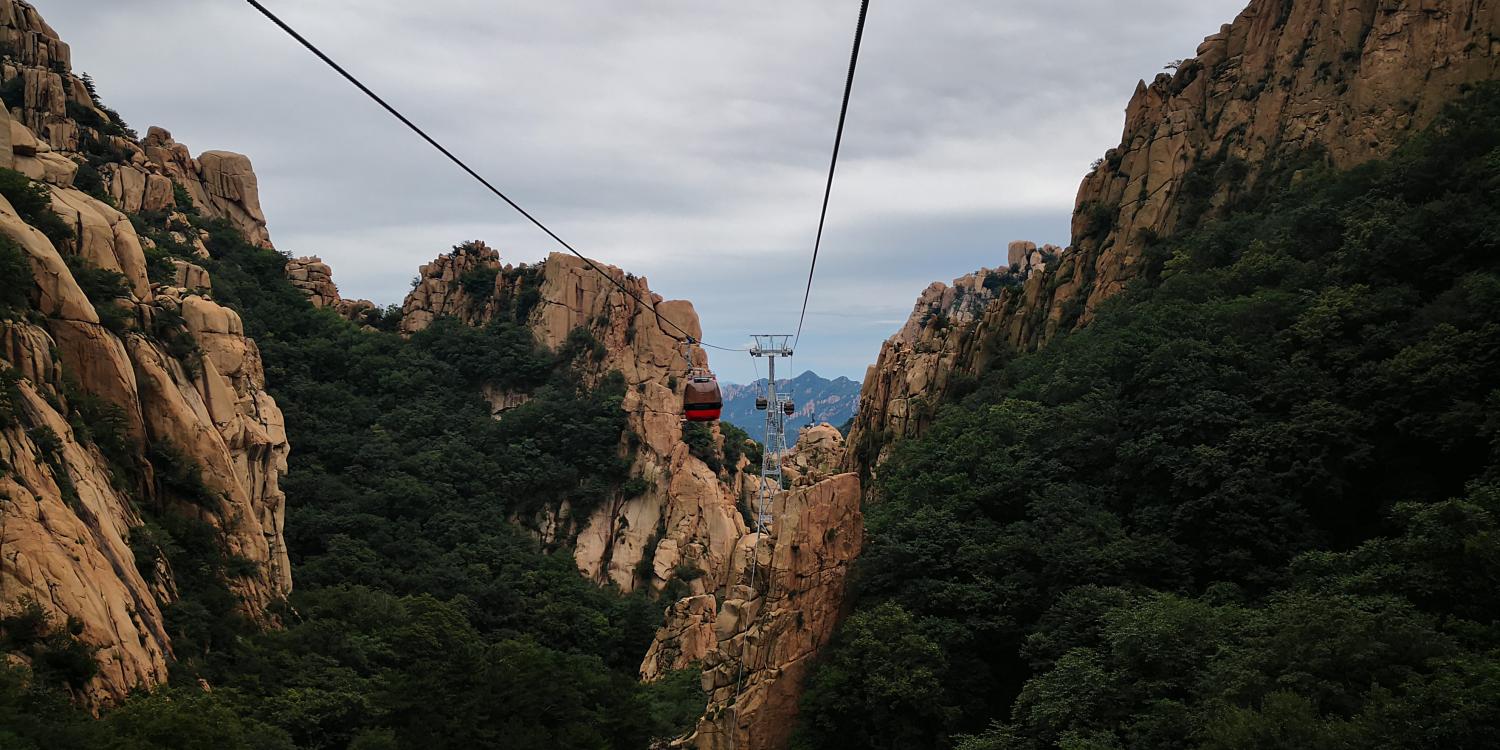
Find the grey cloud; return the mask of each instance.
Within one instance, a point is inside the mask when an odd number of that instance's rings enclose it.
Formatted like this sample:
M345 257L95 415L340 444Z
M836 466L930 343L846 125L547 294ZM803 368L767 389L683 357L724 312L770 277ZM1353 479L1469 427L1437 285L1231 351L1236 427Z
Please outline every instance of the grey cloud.
M647 276L659 293L696 302L711 340L736 343L761 327L795 327L857 4L854 0L768 0L751 4L704 0L499 0L265 0L589 255ZM927 284L1002 263L1011 238L1065 243L1074 192L1089 163L1118 141L1124 107L1134 87L1233 17L1245 0L1060 0L1031 2L874 0L827 240L798 367L859 377ZM418 266L456 242L483 237L513 261L537 260L556 248L241 3L194 0L37 0L42 13L74 47L76 69L93 72L107 101L139 128L160 123L195 150L223 148L249 153L257 167L274 240L284 251L324 256L346 294L397 303ZM752 377L748 358L715 355L715 365L736 381Z

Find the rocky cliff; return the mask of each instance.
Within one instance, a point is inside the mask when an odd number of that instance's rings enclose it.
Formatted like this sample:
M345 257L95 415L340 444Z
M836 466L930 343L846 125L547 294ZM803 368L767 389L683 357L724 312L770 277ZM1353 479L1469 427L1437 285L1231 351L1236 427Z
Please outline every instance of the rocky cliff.
M927 290L904 330L885 344L864 385L861 413L853 430L850 467L865 470L878 463L892 439L921 432L929 407L951 394L955 382L978 373L999 349L1038 347L1060 332L1087 323L1103 301L1120 292L1135 275L1144 250L1159 238L1193 226L1273 182L1292 179L1297 170L1321 164L1342 169L1386 155L1470 85L1500 75L1500 8L1482 0L1253 0L1235 20L1204 40L1195 56L1173 63L1171 70L1139 84L1128 105L1121 145L1108 151L1082 183L1075 206L1071 246L1016 285L1007 285L955 319L927 312L949 292L941 285Z
M933 417L939 400L964 378L972 377L976 358L988 342L980 337L982 320L990 310L1013 305L1038 288L1050 265L1059 263L1067 254L1061 248L1014 241L1009 250L1010 265L995 270L983 269L945 284L936 281L921 294L905 326L883 345L876 363L868 369L861 392L861 406L849 435L853 448L846 457L846 468L863 470L878 464L893 440L920 434Z
M573 518L566 506L547 518L523 519L549 541L572 541L579 569L591 579L630 591L642 585L663 591L670 581L690 578L693 592L713 591L724 585L733 548L746 531L740 507L744 480L733 466L718 473L684 443L679 379L686 375L689 356L696 366L707 365L706 355L698 347L685 347L674 324L699 337L701 326L690 302L665 300L651 291L646 280L605 265L603 270L632 293L627 294L572 255L554 254L535 266L502 265L497 251L477 242L464 244L421 268L418 283L405 301L402 331L413 334L445 316L476 326L509 315L528 326L540 344L555 351L581 340L596 352L585 359L580 373L588 384L597 384L610 372L620 372L627 388L624 402L631 438L621 451L632 459L631 475L641 481L632 495L617 497L585 518ZM497 415L525 399L525 393L490 393ZM715 429L712 440L723 441Z
M795 724L804 682L820 649L829 641L842 618L850 567L864 546L859 476L836 471L842 460L843 439L834 427L824 424L806 430L786 462L793 481L791 489L774 494L774 524L763 534L750 534L737 544L731 585L721 592L682 600L669 611L667 624L660 632L642 668L643 679L653 679L668 670L699 662L704 665L703 686L711 701L695 732L675 745L703 750L773 750L786 747Z
M4 52L0 120L0 169L12 169L37 182L8 195L24 197L44 186L51 208L0 199L0 241L24 258L32 279L7 279L29 302L0 322L0 370L6 389L0 410L0 615L18 612L34 601L58 625L65 624L94 655L100 670L80 688L82 698L99 705L164 680L172 649L161 610L177 598L174 573L144 522L148 515L168 514L206 524L237 575L224 581L251 619L269 623L268 607L290 592L291 576L282 535L284 497L278 487L288 449L281 412L266 392L259 354L234 312L214 302L207 272L184 259L148 261L148 253L169 242L186 255L207 253L189 215L227 222L261 245L270 244L248 159L228 152L209 152L196 159L158 128L140 141L96 98L90 84L70 71L69 48L25 1L0 0L0 47ZM155 216L156 238L141 235L125 212Z
M346 319L358 321L379 309L373 302L361 299L343 299L332 276L332 269L317 256L294 258L288 261L284 270L286 277L293 287L302 292L315 307L333 310Z
M665 300L651 292L646 280L605 265L604 269L629 295L571 255L554 254L536 266L503 265L496 250L472 241L422 267L417 284L405 301L402 331L414 334L446 316L475 326L508 316L527 325L541 344L555 351L582 343L594 348L581 367L585 381L597 383L614 371L624 376L629 437L621 447L639 484L584 518L572 518L566 505L536 519L521 519L546 542L571 541L581 574L628 591L644 585L670 596L666 620L641 667L642 679L654 680L676 670L702 666L713 703L693 738L681 741L701 747L728 747L735 737L754 737L739 747L783 747L810 658L831 634L842 611L847 566L861 548L858 477L836 472L843 459L843 437L828 424L806 430L785 464L794 489L771 488L776 521L770 532L757 536L744 521L761 482L746 458L712 468L728 454L717 426L709 428L711 454L693 450L684 439L680 383L689 365L706 366L707 356L699 347L685 347L675 324L698 338L700 323L690 303ZM526 394L496 393L490 395L498 418Z

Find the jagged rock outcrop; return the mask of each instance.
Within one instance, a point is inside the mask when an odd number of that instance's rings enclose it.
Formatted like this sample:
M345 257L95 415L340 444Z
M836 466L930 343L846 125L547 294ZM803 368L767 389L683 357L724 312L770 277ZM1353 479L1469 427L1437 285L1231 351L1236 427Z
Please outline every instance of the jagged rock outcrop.
M12 614L29 600L37 602L59 622L71 619L79 625L78 639L98 648L99 675L86 686L83 698L98 704L123 698L132 688L164 682L171 650L160 606L171 598L156 579L144 578L129 545L130 532L142 523L129 498L116 488L106 460L96 447L78 438L65 415L53 405L63 387L63 368L49 353L54 343L44 328L13 322L0 322L0 369L13 368L21 378L0 400L11 402L0 420L0 508L0 613Z
M731 564L733 572L719 591L685 598L673 605L641 666L642 680L657 680L671 672L701 664L710 703L694 734L676 741L673 746L712 749L785 747L795 720L803 683L814 656L831 636L842 615L849 566L863 548L863 526L859 479L855 474L831 474L843 460L841 435L826 423L806 430L783 464L796 479L792 490L773 490L773 524L764 534L746 533L737 541Z
M1140 83L1127 108L1122 143L1104 156L1080 186L1073 219L1071 248L1038 265L1029 245L1012 245L1008 260L1028 274L1023 284L1005 287L964 325L920 314L931 289L904 330L884 346L865 382L848 467L866 472L881 461L891 440L920 433L926 427L926 408L951 394L954 384L983 369L994 352L1006 347L1033 349L1062 332L1087 323L1101 304L1135 278L1144 248L1155 239L1189 227L1258 190L1266 181L1288 179L1298 169L1318 163L1343 169L1391 153L1403 140L1431 122L1440 109L1470 85L1500 77L1500 7L1477 0L1420 3L1415 0L1253 0L1237 18L1203 41L1194 57L1174 63L1175 70Z
M716 595L709 593L680 599L668 608L665 615L666 624L658 631L643 661L640 675L644 681L656 681L672 672L691 668L701 663L717 649L719 640L717 625L719 603Z
M315 307L326 308L336 308L342 300L337 287L333 281L331 268L318 257L305 257L288 260L284 273L292 286L302 292Z
M754 553L759 574L751 586L751 572L741 567L741 584L731 588L715 620L718 647L705 656L704 688L710 693L710 704L695 733L680 744L702 750L773 750L786 747L795 724L802 688L816 654L829 641L842 617L850 565L863 549L860 482L856 474L840 474L813 485L791 489L775 499L775 527L756 544L753 534L740 545L742 566Z
M475 241L460 245L420 268L414 287L403 302L402 333L409 334L424 330L440 317L452 318L470 325L481 325L508 311L500 311L500 305L510 300L504 289L522 279L501 275L502 268L499 253L482 242Z
M0 198L0 235L20 249L32 269L31 309L0 322L0 369L8 383L0 409L0 614L11 614L31 600L94 650L100 669L79 696L91 705L105 705L164 680L172 649L161 610L177 597L173 571L142 531L144 509L200 519L214 529L226 556L237 561L236 576L226 582L251 620L272 623L271 605L291 591L291 573L282 533L285 498L278 486L289 448L281 412L267 393L259 353L234 312L211 301L212 281L203 267L177 258L153 285L142 239L125 211L171 213L172 241L206 254L201 235L177 209L175 178L205 217L226 219L261 244L269 244L248 160L221 153L198 164L162 130L140 144L69 70L69 49L27 2L0 0L1 82L9 109L0 112L0 167L13 168L50 188L53 210L73 236L55 244ZM121 273L126 288L122 300L89 300L75 277L74 266ZM172 469L201 475L203 496L182 498L153 479ZM96 422L81 418L86 401Z
M782 468L790 484L795 487L816 484L838 473L845 456L845 439L836 427L826 422L801 430L795 447L782 462Z
M84 79L71 71L71 51L31 4L22 0L0 0L0 41L5 57L0 67L0 88L6 92L5 105L16 114L16 126L0 134L0 140L9 138L11 148L0 148L0 164L51 184L70 186L81 170L97 176L101 190L110 195L119 210L130 213L182 210L173 182L182 188L196 210L208 217L226 219L256 245L271 247L265 216L259 204L258 184L247 156L221 151L206 152L196 159L165 130L153 127L139 144L113 113L99 102Z
M858 476L835 474L843 459L843 440L836 428L826 424L807 429L785 462L794 490L773 489L776 524L765 534L751 533L741 512L760 491L760 478L748 470L748 458L718 474L684 444L679 378L688 370L680 328L696 339L702 332L691 303L665 300L651 292L646 280L603 265L612 282L572 255L554 254L535 267L502 265L498 252L474 241L425 265L404 307L403 331L415 334L443 316L480 326L503 315L527 324L541 345L558 351L585 330L596 355L578 360L585 380L597 384L610 372L621 372L627 385L623 404L634 445L632 475L644 481L645 490L635 497L616 497L587 518L569 519L567 506L524 520L546 543L573 540L575 561L585 576L629 590L642 586L683 595L668 606L667 620L642 662L641 677L649 681L698 664L711 668L704 680L719 683L731 668L745 689L738 702L720 683L713 688L715 706L692 742L707 748L747 732L758 736L752 747L779 747L779 727L789 726L809 659L831 634L841 611L848 564L859 551L862 538ZM490 393L498 417L525 398L522 393ZM695 366L707 365L706 354L697 347L685 347ZM728 706L743 726L726 721Z
M984 269L955 280L951 285L935 282L922 292L906 324L882 346L877 362L867 369L860 397L860 407L850 433L845 469L863 470L879 462L881 451L894 439L919 434L933 418L938 401L956 380L971 374L976 332L986 311L1015 289L1034 284L1048 264L1056 261L1063 251L1048 245L1045 254L1032 242L1015 242L1010 244L1011 267L1000 270Z
M1127 284L1150 237L1166 235L1253 189L1268 173L1312 159L1341 169L1384 156L1432 119L1468 85L1500 76L1500 7L1480 0L1441 2L1410 0L1253 0L1235 20L1204 40L1192 57L1138 87L1128 107L1122 142L1080 186L1074 223L1074 240L1088 255L1089 265L1073 270L1078 279L1091 281L1085 315Z
M373 302L366 300L347 300L342 298L332 276L332 269L317 256L290 259L285 268L285 275L292 286L302 292L315 307L330 309L349 320L359 320L366 314L379 309Z
M104 170L109 191L124 211L156 211L186 210L190 206L180 205L184 195L196 211L208 217L226 220L251 243L266 248L272 247L265 215L260 205L258 181L248 156L226 151L208 151L194 159L187 147L176 142L169 131L159 127L151 127L139 145L125 139L116 139L115 146L129 153L129 165L113 165Z
M624 403L629 429L637 441L630 473L645 481L647 489L636 497L617 497L586 518L569 518L566 507L529 523L545 540L572 539L576 563L588 578L629 591L644 585L660 591L682 571L693 571L692 590L699 593L720 589L728 575L730 556L746 528L738 507L742 482L733 472L720 476L682 443L682 404L677 382L689 369L678 327L697 338L702 332L691 302L665 300L651 291L647 281L610 266L601 266L615 281L608 281L575 256L554 253L535 266L502 265L496 251L479 242L469 242L423 266L417 284L404 302L403 333L416 333L444 316L477 326L502 316L516 316L529 327L541 345L559 351L580 328L599 346L600 356L582 363L581 375L592 386L611 372L620 372L626 384ZM495 392L489 394L497 415L524 402L525 394ZM696 366L705 366L708 358L697 346L688 352ZM637 580L643 558L649 558L649 580Z

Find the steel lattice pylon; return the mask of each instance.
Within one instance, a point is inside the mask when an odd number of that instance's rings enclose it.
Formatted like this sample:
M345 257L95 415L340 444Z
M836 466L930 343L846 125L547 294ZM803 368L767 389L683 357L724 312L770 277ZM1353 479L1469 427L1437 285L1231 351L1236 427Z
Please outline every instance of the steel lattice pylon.
M786 416L784 408L791 399L778 393L775 367L776 357L790 357L794 354L790 346L791 335L754 335L755 344L750 350L751 356L767 358L769 367L764 407L766 413L760 486L756 511L757 532L766 531L773 523L771 504L774 492L783 488L782 461L787 450L785 431Z

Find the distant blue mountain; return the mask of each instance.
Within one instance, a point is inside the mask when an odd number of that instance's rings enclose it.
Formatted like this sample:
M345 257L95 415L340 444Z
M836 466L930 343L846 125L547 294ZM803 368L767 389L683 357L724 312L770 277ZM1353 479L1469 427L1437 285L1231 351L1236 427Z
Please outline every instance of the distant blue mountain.
M778 379L778 392L792 395L797 411L788 421L787 437L789 442L795 441L799 429L815 422L828 422L840 428L856 414L862 384L845 377L829 380L808 371L790 380ZM724 384L722 388L724 400L723 420L744 430L755 440L760 441L764 439L764 413L755 410L755 399L765 393L767 381L763 378L748 385Z

